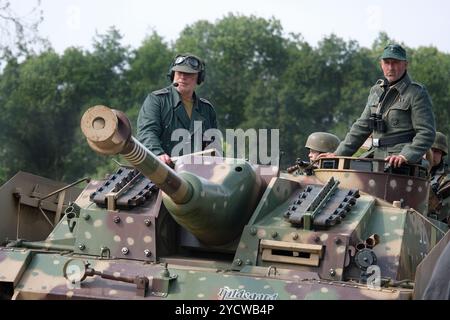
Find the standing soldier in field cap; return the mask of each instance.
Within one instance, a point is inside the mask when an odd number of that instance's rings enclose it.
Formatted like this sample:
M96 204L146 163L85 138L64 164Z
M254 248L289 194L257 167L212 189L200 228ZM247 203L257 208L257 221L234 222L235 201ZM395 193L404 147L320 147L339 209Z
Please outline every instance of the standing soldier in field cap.
M441 132L436 132L436 138L431 148L432 155L431 184L429 202L429 216L441 221L449 223L450 209L450 173L447 165L444 160L444 156L447 155L448 147L447 137Z
M148 95L141 108L137 121L137 139L152 152L159 157L159 159L167 164L173 164L170 157L172 149L180 142L171 140L172 132L177 129L185 129L189 131L192 137L195 128L199 128L201 126L194 126L194 121L201 121L202 136L207 129L217 128L216 113L213 106L208 100L198 97L195 92L196 87L202 83L205 79L205 63L198 57L192 54L187 53L177 55L171 64L168 75L169 80L172 82L168 87L155 91Z
M433 143L435 138L435 123L431 100L424 86L411 80L407 72L408 61L405 50L399 44L391 44L386 46L380 58L380 65L385 78L378 80L370 90L366 106L360 117L353 125L344 140L333 154L326 154L319 156L351 156L364 142L373 133L372 146L374 150L374 158L384 158L392 167L398 167L405 163L415 164L420 162L423 156Z

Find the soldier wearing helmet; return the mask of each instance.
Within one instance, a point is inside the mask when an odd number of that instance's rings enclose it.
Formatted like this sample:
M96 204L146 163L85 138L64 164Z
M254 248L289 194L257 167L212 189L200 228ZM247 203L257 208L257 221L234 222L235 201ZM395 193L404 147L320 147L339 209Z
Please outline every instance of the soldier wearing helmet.
M137 121L137 137L150 151L159 156L160 160L168 164L173 164L170 157L173 149L180 141L172 141L172 132L178 129L185 129L189 131L191 136L194 135L194 130L202 129L202 136L207 129L217 128L216 113L213 106L208 100L198 97L195 91L196 87L205 81L205 63L198 57L189 53L177 55L172 62L167 75L172 84L167 87L153 92L148 95L143 104L139 113ZM194 125L194 121L200 121L202 126ZM192 148L196 145L191 143L191 152L198 151Z
M333 134L325 132L314 132L308 136L305 146L307 148L309 148L309 152L308 156L311 162L316 160L319 155L323 153L330 153L335 151L338 146L340 142L339 138Z
M448 223L450 214L450 173L447 165L444 161L444 156L446 156L448 152L448 143L447 138L442 132L436 132L436 137L431 149L432 155L431 184L429 202L429 216Z
M296 172L299 174L312 175L315 167L314 161L317 160L320 154L329 153L333 152L336 149L340 142L339 138L333 134L325 132L314 132L308 136L305 147L309 149L309 153L308 155L310 162L306 162L300 159L296 159L296 164L286 169L288 173L292 173Z

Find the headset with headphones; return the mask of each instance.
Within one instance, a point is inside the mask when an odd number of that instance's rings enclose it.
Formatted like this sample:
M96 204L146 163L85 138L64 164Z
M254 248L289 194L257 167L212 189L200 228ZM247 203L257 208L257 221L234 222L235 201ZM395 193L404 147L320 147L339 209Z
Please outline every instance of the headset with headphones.
M171 82L173 82L174 76L175 71L172 70L172 68L178 65L186 65L190 67L195 70L199 70L198 74L197 83L197 84L201 84L205 79L205 63L198 57L194 55L187 53L185 54L181 54L177 55L171 63L169 69L169 71L167 75Z

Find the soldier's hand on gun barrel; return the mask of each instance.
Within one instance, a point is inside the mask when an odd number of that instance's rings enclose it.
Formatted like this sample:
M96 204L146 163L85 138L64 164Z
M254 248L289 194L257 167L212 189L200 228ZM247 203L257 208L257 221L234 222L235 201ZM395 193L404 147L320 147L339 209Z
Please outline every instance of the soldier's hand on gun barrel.
M173 164L173 163L169 155L165 154L161 154L163 155L159 155L158 157L161 161L170 166L174 165Z

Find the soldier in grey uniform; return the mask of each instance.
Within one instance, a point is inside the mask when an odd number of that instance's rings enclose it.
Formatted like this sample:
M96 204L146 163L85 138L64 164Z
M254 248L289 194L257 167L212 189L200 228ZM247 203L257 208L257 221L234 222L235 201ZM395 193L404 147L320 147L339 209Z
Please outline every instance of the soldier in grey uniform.
M429 216L444 222L449 223L450 209L450 173L447 165L444 160L444 156L446 156L448 151L448 143L447 138L442 132L436 132L436 137L431 149L433 155L432 158L432 166L430 174L431 176L431 184L429 202Z
M180 141L172 141L172 132L177 129L184 129L188 130L192 138L195 129L201 128L203 134L207 129L217 128L216 113L213 106L208 100L198 97L195 92L196 87L204 81L205 77L205 64L200 58L192 54L188 53L177 55L170 66L168 77L173 84L165 88L153 92L147 96L141 108L137 121L137 138L140 142L167 164L172 164L170 157L173 149ZM194 149L193 139L191 139L191 152L198 151ZM194 121L200 121L201 125L194 126Z
M339 146L334 154L325 154L320 156L351 156L373 132L373 138L374 158L381 158L387 160L392 167L398 167L405 163L419 163L426 152L434 142L435 134L435 123L431 100L424 86L411 80L407 72L408 63L405 50L399 45L390 43L384 50L379 62L385 78L377 81L375 85L371 88L366 106L359 119L354 123L345 139Z
M317 159L318 156L323 153L329 153L334 152L340 143L340 139L335 135L330 133L324 132L314 132L308 136L305 147L309 149L309 153L308 156L311 162Z

